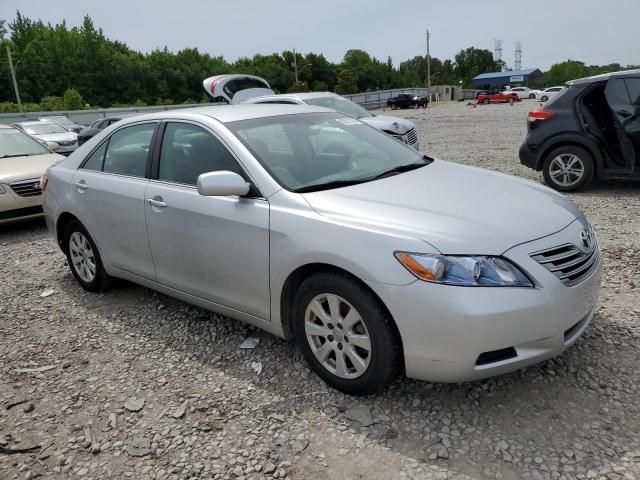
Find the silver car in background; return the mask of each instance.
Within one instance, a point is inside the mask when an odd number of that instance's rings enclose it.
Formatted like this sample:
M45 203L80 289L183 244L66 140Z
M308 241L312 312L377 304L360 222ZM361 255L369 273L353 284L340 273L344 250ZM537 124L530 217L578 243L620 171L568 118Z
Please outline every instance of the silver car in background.
M169 111L128 118L102 131L67 159L48 169L44 201L47 223L67 257L73 275L87 291L105 290L115 278L123 278L200 306L250 323L281 337L295 340L313 370L329 384L351 394L374 392L388 385L400 371L413 378L447 382L471 380L507 372L560 354L584 332L594 315L601 279L600 246L588 222L571 201L549 188L510 176L426 157L353 117L319 107L272 105L235 105Z
M36 121L30 121L11 124L13 127L21 130L42 143L52 142L58 145L56 152L65 155L69 155L78 148L77 139L77 133L69 131L63 127L54 122Z
M357 118L362 121L412 147L419 151L419 140L415 124L409 120L396 117L377 115L373 114L354 102L332 92L315 92L276 94L270 87L267 81L260 77L250 75L235 74L231 75L220 75L208 78L203 81L205 92L213 98L222 98L230 104L246 103L261 104L294 104L326 107Z

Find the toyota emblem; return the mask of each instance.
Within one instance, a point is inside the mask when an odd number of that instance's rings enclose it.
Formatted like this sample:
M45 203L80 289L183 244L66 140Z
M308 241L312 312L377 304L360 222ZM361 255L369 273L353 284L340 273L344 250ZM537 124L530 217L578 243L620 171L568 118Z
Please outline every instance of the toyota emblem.
M592 250L594 245L594 241L592 232L591 231L586 229L582 229L579 236L580 236L580 241L583 248L587 252Z

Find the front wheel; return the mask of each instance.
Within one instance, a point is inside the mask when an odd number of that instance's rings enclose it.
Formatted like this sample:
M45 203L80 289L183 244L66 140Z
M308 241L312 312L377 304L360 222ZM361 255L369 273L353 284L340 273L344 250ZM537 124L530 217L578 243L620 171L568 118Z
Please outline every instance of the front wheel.
M537 98L535 96L535 94L529 94L529 98L528 96L529 99L533 99Z
M83 225L78 221L72 221L65 230L65 249L69 266L73 275L83 288L89 291L96 292L106 290L112 285L113 279L105 271L99 252L95 243Z
M484 99L483 103L486 105L490 104L490 100L488 99Z
M348 394L365 394L377 392L388 385L397 375L401 361L400 346L390 317L375 295L361 284L345 274L333 273L320 273L307 278L301 285L296 297L294 309L294 329L296 341L311 368L326 382L333 387Z
M548 154L543 166L543 173L546 184L559 191L566 192L575 191L588 185L593 178L595 170L593 157L588 151L580 147L570 145L557 148Z
M548 96L542 96L540 100L542 101L540 102L546 102L548 100Z

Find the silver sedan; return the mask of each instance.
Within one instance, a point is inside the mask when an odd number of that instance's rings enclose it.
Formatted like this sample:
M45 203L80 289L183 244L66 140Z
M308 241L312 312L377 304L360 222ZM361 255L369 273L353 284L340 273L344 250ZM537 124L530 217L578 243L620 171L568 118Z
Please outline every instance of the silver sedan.
M413 378L450 382L478 379L516 369L560 354L585 331L594 314L601 281L601 259L597 238L586 219L569 199L543 186L509 176L429 158L352 117L319 107L270 105L237 105L170 111L125 119L101 132L64 161L48 169L44 202L47 221L81 286L90 291L106 290L116 278L126 279L211 310L248 322L283 338L295 340L314 371L329 384L348 393L374 392L389 384L400 371Z

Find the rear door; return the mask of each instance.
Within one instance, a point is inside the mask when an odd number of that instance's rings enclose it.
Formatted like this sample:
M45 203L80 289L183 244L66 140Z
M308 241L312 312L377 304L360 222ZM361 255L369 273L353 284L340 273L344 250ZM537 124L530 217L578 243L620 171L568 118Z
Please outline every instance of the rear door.
M614 125L620 144L626 167L632 172L638 167L640 148L640 77L620 77L612 76L609 80L605 89L605 96L614 118Z

